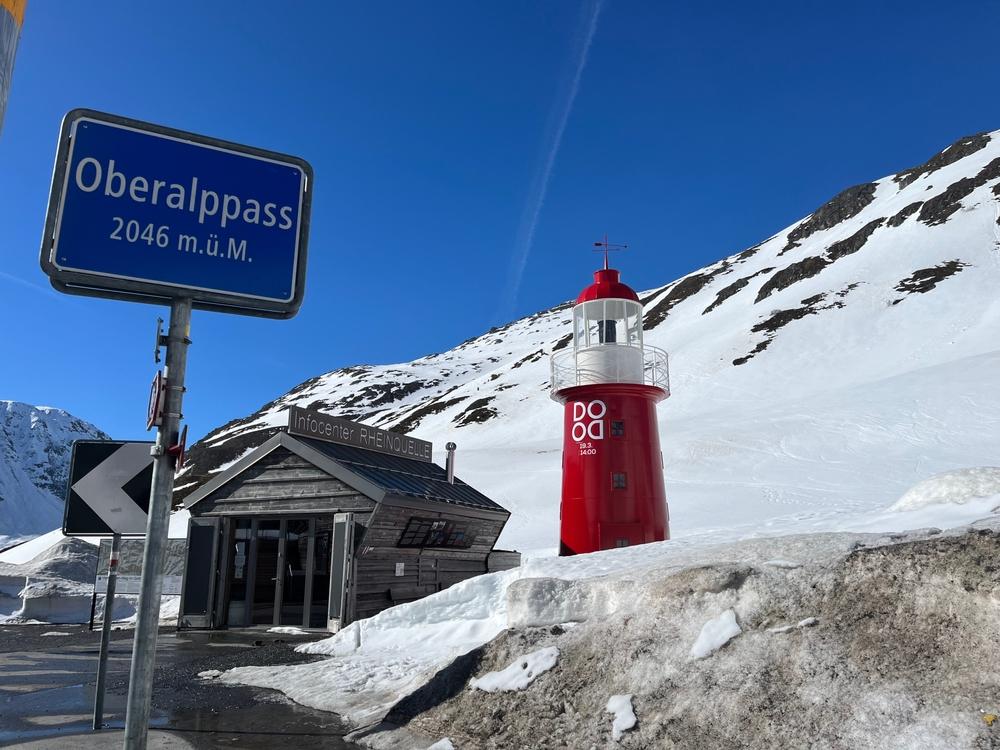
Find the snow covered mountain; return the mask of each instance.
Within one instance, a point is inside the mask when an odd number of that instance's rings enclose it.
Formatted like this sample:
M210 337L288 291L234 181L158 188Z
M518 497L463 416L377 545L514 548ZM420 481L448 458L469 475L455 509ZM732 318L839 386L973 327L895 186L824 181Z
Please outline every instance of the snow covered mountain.
M670 352L672 396L659 410L673 536L709 534L720 540L762 533L864 529L913 484L941 471L998 463L995 446L1000 442L1000 301L1000 133L965 137L918 167L844 190L804 219L760 243L662 287L643 293L645 341ZM570 344L569 303L491 330L452 349L404 364L348 367L311 378L249 416L221 426L192 447L177 496L266 439L284 422L290 404L321 410L434 441L459 443L458 473L514 512L500 544L527 549L555 546L560 482L561 420L559 407L548 399L549 353Z
M107 435L96 427L60 409L0 400L0 550L18 538L44 533L60 525L72 443L78 439L110 439Z

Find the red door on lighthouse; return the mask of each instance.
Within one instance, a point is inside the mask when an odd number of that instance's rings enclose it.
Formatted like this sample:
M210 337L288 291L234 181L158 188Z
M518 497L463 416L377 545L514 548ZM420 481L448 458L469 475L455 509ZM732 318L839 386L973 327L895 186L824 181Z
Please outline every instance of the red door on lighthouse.
M573 346L552 355L552 398L564 405L563 479L560 518L560 555L570 555L669 539L669 525L655 405L670 395L666 353L642 342L642 309L637 294L620 280L619 271L607 267L603 269L595 272L595 282L580 293L573 311Z

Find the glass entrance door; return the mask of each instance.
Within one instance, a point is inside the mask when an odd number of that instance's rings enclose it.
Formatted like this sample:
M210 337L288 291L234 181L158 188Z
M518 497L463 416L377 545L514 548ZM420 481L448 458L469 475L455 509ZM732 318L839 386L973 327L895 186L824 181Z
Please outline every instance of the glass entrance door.
M222 578L228 593L226 622L231 628L258 625L283 625L303 627L325 627L327 623L327 607L330 582L330 564L332 517L313 519L268 519L240 518L232 520L230 542L232 549L227 565L226 577Z
M263 520L257 523L255 539L256 547L256 561L251 616L251 624L275 624L275 599L277 590L279 562L282 556L281 533L282 522Z
M282 574L283 578L280 611L280 625L302 626L304 622L305 602L307 586L310 578L308 568L310 540L309 530L313 522L295 519L284 522L285 526L284 542L285 546Z
M229 627L241 627L247 624L247 590L249 577L248 560L250 555L251 535L251 519L236 519L233 524L232 553L232 558L229 564L229 576L228 585L229 597L226 622Z
M328 601L330 582L330 559L333 522L331 517L316 519L314 529L314 541L312 591L308 626L315 628L326 628L328 624Z

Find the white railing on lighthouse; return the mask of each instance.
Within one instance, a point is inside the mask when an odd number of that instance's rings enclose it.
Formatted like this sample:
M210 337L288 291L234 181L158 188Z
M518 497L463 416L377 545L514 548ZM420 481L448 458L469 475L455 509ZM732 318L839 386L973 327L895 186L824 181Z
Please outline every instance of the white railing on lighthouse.
M605 383L631 383L648 385L662 389L669 395L669 380L668 355L664 350L648 345L636 347L627 344L605 343L596 346L581 348L572 348L551 354L551 394L568 387ZM641 374L636 366L641 352ZM606 356L602 355L633 355L629 356Z

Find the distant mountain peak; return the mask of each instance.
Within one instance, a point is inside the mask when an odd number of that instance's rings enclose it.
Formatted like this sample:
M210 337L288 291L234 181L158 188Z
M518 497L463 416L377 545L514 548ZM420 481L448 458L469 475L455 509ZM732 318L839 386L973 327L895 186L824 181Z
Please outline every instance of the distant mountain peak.
M0 400L0 547L4 540L46 532L59 525L62 513L61 508L66 489L72 443L78 439L109 439L108 435L93 425L61 409L47 406L36 406L14 401Z

